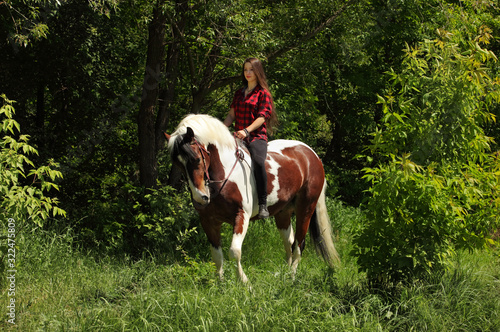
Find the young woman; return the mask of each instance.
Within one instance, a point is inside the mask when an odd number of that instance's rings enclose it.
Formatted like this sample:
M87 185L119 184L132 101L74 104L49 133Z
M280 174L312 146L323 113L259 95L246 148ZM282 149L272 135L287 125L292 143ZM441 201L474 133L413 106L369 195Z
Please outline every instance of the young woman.
M254 167L253 171L256 180L259 208L259 218L265 218L269 217L269 213L267 209L267 176L265 168L265 162L267 155L267 149L268 133L272 133L273 126L277 124L277 119L272 96L269 89L262 64L257 58L249 58L244 61L242 77L244 87L236 91L228 114L223 123L228 127L235 121L235 135L246 142L251 155Z

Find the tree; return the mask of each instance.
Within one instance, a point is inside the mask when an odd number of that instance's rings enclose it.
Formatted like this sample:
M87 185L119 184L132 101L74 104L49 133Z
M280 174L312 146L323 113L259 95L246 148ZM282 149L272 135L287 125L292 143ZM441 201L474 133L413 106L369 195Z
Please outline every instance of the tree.
M140 183L146 187L151 188L155 186L157 177L156 139L157 139L155 122L156 114L156 107L159 91L159 85L161 80L164 49L165 29L166 16L163 12L163 1L157 1L153 13L153 17L149 25L149 30L148 45L146 63L146 70L143 87L143 92L138 119L139 149Z
M11 44L12 47L16 49L27 46L34 41L42 39L47 37L48 31L47 19L56 12L60 4L59 2L51 2L34 0L30 1L17 1L3 1L0 5L0 26L2 26L0 37L3 42L6 41Z
M239 1L188 2L184 1L178 2L171 6L158 2L150 26L148 56L142 102L139 114L139 142L141 184L147 187L156 186L157 170L157 154L164 141L162 133L169 121L170 114L167 108L172 107L173 97L177 88L176 81L180 67L185 66L188 78L185 82L190 87L191 103L190 111L197 114L208 101L208 97L214 92L240 80L239 65L250 54L257 55L271 63L287 52L306 43L331 24L354 0L338 4L328 3L327 7L333 11L321 16L321 21L315 22L315 26L308 26L309 32L303 33L301 29L296 38L290 39L290 35L278 36L284 40L281 45L272 38L282 32L279 28L289 26L289 21L284 24L282 15L272 16L272 10L289 12L298 9L297 4L288 6L272 4L257 6L251 2ZM163 28L167 24L171 38L168 42L168 63L162 67L160 50L163 46L165 33ZM155 98L159 94L163 97L156 112ZM307 10L311 10L315 4L308 4Z
M490 76L486 64L491 61L497 61L495 54L484 47L492 37L485 27L478 36L471 40L463 40L460 32L439 30L435 40L427 40L412 47L407 46L401 72L389 72L391 84L384 96L378 96L383 109L383 126L374 133L371 150L380 165L364 169L365 177L370 183L370 197L366 205L369 219L367 225L355 240L354 254L372 282L398 282L424 277L444 266L454 250L481 248L493 243L490 234L500 223L500 191L498 153L490 153L491 139L484 134L484 124L495 120L488 108L500 101L498 81Z

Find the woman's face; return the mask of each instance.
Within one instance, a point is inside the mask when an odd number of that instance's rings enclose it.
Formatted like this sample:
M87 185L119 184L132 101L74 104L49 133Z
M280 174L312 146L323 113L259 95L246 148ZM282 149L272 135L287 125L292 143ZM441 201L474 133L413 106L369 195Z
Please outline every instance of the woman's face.
M248 83L252 83L256 82L256 76L254 72L252 64L248 62L247 61L244 65L244 75Z

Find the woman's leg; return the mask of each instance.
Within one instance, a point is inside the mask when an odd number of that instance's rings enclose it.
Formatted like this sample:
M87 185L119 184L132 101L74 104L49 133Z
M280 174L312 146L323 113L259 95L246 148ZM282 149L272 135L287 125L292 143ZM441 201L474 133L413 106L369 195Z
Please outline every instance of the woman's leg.
M248 146L252 159L254 166L253 170L256 182L259 207L259 218L266 218L270 215L267 210L267 175L265 167L265 162L267 155L267 142L264 140L255 140Z

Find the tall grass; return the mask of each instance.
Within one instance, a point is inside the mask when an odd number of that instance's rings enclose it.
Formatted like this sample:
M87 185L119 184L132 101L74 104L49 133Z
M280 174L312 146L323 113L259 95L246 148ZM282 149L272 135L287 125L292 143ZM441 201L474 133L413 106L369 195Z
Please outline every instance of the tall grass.
M337 248L343 259L341 268L334 271L317 257L312 247L307 247L294 281L285 260L281 240L273 223L260 221L251 225L243 249L243 264L251 285L239 284L232 262L225 261L225 281L219 281L208 256L208 246L206 252L191 252L186 243L183 259L172 262L172 258L158 254L144 253L142 259L101 255L78 248L70 231L56 234L39 230L26 241L26 245L20 248L16 299L17 303L17 326L13 327L2 319L0 329L14 329L21 331L329 331L500 331L500 268L498 252L459 253L454 268L429 280L390 290L371 290L366 287L364 274L358 272L355 260L350 255L350 236L364 220L360 210L345 207L335 201L329 201L329 208L337 236ZM224 228L225 249L229 246L231 229ZM5 308L6 293L1 291L1 308Z

